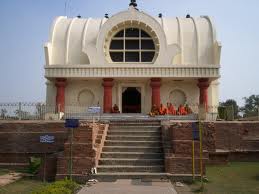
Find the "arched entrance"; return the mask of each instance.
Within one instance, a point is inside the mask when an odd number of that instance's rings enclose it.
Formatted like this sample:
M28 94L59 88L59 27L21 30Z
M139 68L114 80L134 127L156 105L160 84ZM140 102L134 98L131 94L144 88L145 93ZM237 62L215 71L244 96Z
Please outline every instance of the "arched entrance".
M141 113L141 95L140 88L132 87L126 87L122 93L122 113Z

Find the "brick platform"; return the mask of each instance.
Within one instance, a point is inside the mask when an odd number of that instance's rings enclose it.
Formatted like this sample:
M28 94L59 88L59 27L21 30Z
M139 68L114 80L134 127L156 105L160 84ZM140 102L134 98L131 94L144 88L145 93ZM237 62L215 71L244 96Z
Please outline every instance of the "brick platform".
M163 170L159 170L158 176L162 176L161 172L171 176L190 176L192 172L192 123L196 121L163 121L161 129L157 126L157 120L149 123L149 128L145 129L145 124L140 121L129 122L126 130L121 127L125 121L118 121L118 126L113 124L113 128L108 132L108 125L93 126L83 122L82 126L74 131L72 149L73 157L73 175L75 179L82 180L87 180L91 168L98 166L126 165L131 164L142 165L148 160L152 161L150 165L157 164L161 165L161 161L156 159L164 159ZM59 179L69 175L70 140L70 131L64 128L64 122L26 121L0 121L0 167L23 168L28 166L29 157L34 156L41 157L46 166L41 166L39 177L43 177L44 172L47 180ZM259 161L259 122L225 122L205 122L202 124L203 132L203 154L204 170L207 163L214 164L225 164L229 161ZM196 173L199 173L199 141L195 140L195 165ZM54 136L54 142L48 144L44 143L40 143L40 136L49 135ZM155 141L159 133L162 134L161 142ZM142 147L134 146L136 141L142 144ZM139 173L131 173L131 177L138 177ZM143 171L143 175L150 177L151 174L146 175ZM103 177L107 177L107 173L103 173ZM135 126L140 126L141 131ZM121 178L121 173L116 176ZM107 144L104 146L105 139Z

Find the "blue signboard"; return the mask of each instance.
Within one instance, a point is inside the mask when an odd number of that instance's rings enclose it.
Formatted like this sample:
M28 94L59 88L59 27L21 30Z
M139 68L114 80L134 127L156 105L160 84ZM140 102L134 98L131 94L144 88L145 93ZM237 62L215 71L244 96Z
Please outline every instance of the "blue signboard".
M55 137L50 135L42 135L44 136L40 136L40 142L43 143L54 143Z
M68 128L78 128L79 126L79 120L77 119L66 119L65 122L65 127Z
M101 107L95 106L97 107L93 106L92 107L88 107L87 112L90 113L94 114L95 113L100 113L101 109Z

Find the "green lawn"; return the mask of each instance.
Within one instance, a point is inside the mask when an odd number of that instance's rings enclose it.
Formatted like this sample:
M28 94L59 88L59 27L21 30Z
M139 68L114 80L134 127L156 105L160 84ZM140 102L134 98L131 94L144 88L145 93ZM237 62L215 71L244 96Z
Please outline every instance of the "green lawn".
M43 182L30 179L21 179L14 183L7 185L3 187L0 187L0 194L30 194L31 192L36 190L45 185Z
M199 191L199 187L200 183L196 183L191 185L192 190L196 193L205 194L259 194L259 162L233 162L228 165L224 166L211 166L207 167L207 171L208 183L204 183L204 188L203 192Z

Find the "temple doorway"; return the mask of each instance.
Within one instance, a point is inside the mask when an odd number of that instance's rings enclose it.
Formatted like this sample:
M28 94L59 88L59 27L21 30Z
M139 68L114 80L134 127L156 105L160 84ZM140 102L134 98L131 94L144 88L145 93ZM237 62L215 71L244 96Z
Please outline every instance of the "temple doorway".
M141 113L141 92L140 88L134 87L126 87L128 88L124 88L122 94L122 113Z

